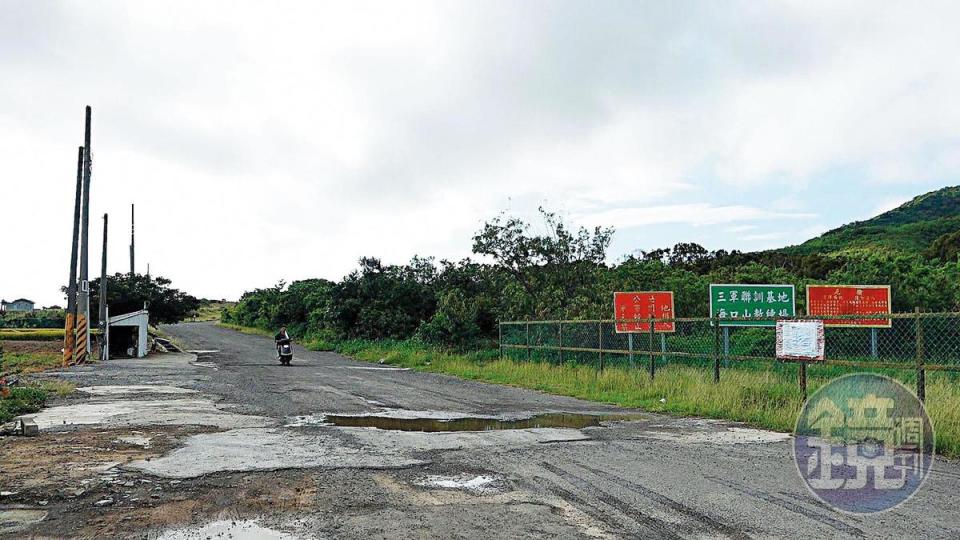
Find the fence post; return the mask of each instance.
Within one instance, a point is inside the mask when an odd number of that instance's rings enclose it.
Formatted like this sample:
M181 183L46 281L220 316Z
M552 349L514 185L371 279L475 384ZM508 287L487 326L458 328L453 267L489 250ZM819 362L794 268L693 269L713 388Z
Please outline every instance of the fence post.
M715 336L713 353L714 365L714 382L719 384L720 376L720 333L719 318L713 319L714 331L714 338Z
M559 351L558 349L559 355L559 360L558 364L563 364L563 321L559 321Z
M530 338L530 323L526 321L525 325L526 341L526 354L528 363L531 359L531 352L530 345L531 347Z
M633 349L634 351L633 337L635 333L631 332L627 334L628 336L628 353L629 365L632 370L635 366Z
M799 384L801 395L802 401L806 401L807 397L807 363L802 361L799 364Z
M604 370L603 345L603 339L602 322L598 322L598 335L599 357L599 368L601 372Z
M649 370L651 381L655 376L655 367L654 344L654 337L655 327L654 318L650 316L649 325Z
M723 329L723 345L724 363L724 367L727 368L729 367L729 348L730 344L729 335L729 327L724 326ZM717 323L719 326L719 318Z
M923 334L921 320L922 320L920 307L915 307L916 348L917 389L917 396L921 402L925 402L925 378L924 361L925 351L923 339Z
M871 334L871 357L875 360L878 356L878 328L870 328Z
M499 355L499 359L503 360L503 333L502 322L498 322L498 337Z

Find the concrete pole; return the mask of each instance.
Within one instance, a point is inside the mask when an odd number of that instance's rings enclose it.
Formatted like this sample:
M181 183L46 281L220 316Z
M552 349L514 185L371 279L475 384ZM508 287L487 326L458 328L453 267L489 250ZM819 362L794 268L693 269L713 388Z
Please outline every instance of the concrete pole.
M77 270L79 226L81 209L83 164L84 156L84 147L80 146L78 150L75 202L73 219L72 240L71 254L67 296L67 307L65 319L65 334L62 364L64 368L73 363L74 359L76 321L77 309Z
M89 302L89 279L88 268L89 236L89 212L91 169L91 120L92 112L91 107L87 105L85 122L83 174L83 191L81 233L80 268L80 278L78 299L77 336L77 342L76 363L80 364L86 361L90 353Z
M130 253L130 274L132 277L135 273L135 233L134 204L131 204L131 230Z
M99 290L98 307L98 318L100 333L100 343L101 359L106 361L106 355L107 303L107 252L108 230L108 214L103 214L103 239L101 269L101 277Z

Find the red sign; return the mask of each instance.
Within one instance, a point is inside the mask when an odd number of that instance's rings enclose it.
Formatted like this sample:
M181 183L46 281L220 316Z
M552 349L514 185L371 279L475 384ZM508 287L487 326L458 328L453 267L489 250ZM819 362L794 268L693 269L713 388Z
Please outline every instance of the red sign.
M866 286L852 285L807 285L807 315L824 317L834 315L863 315L886 314L891 313L891 292L889 286L873 285ZM824 325L832 327L852 326L861 327L891 328L892 324L891 319L824 319Z
M673 291L653 291L651 292L614 292L615 316L615 328L617 333L627 333L650 332L649 318L664 319L674 318L674 304ZM672 320L668 322L654 322L654 332L675 332L675 324ZM648 321L635 321L631 319L645 319Z

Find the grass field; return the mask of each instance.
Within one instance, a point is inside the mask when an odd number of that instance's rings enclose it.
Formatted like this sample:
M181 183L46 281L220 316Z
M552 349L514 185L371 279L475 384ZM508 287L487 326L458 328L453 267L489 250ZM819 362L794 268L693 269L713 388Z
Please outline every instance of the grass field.
M41 352L25 353L5 352L0 360L0 373L28 373L44 371L50 369L60 368L62 364L62 355L59 353Z
M64 340L65 329L20 329L8 328L6 329L0 329L0 341L6 340L13 341L49 341Z
M195 316L186 320L189 322L209 322L220 321L222 310L232 307L237 303L234 302L212 302L199 308Z

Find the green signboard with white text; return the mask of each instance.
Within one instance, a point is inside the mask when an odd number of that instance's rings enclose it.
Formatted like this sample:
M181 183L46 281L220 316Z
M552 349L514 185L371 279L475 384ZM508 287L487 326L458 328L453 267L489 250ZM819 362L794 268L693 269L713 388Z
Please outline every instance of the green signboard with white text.
M767 284L710 284L710 316L720 318L720 326L753 326L776 327L775 318L795 317L795 290L793 285Z

